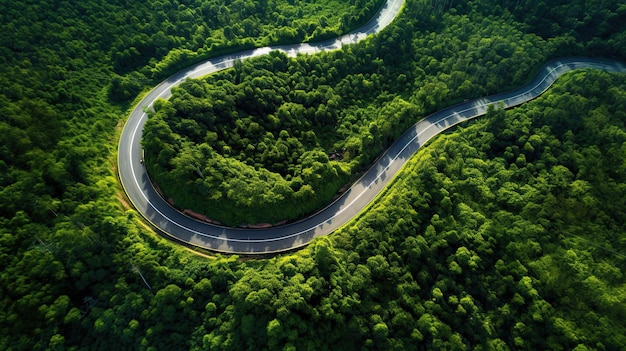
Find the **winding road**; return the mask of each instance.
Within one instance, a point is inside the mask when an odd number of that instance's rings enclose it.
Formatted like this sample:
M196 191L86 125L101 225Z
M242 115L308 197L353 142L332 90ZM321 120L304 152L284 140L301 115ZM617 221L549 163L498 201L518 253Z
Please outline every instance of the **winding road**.
M369 35L378 32L388 25L400 12L405 0L389 0L376 17L356 31L330 41L261 48L215 58L184 70L169 78L150 91L133 110L123 129L118 150L118 170L121 182L133 205L143 217L164 234L184 243L218 252L246 254L265 254L291 250L308 244L313 238L329 234L353 219L376 197L395 176L414 153L435 136L459 123L484 115L489 105L495 104L504 108L514 107L537 97L544 92L564 73L578 69L596 69L605 71L626 73L626 65L612 61L584 58L569 58L552 61L545 65L529 83L513 91L468 101L439 111L421 120L410 128L388 149L379 158L375 164L339 198L328 206L312 216L295 223L266 229L247 229L223 227L195 220L172 208L155 190L142 163L142 150L141 146L142 130L147 118L143 108L151 108L156 99L171 97L171 89L188 78L196 78L231 67L236 59L246 59L279 50L290 56L301 54L312 54L319 51L340 49L343 45L357 42Z

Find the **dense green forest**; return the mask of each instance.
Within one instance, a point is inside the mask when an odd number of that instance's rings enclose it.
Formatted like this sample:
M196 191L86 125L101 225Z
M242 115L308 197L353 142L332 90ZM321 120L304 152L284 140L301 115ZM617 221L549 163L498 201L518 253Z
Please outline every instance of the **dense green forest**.
M475 98L523 83L530 70L555 51L554 45L535 35L524 33L511 24L489 20L477 21L467 16L454 17L445 15L441 20L449 24L438 32L430 32L431 26L424 26L422 35L410 37L415 28L411 22L362 45L335 52L290 60L279 52L238 64L232 69L198 80L189 80L174 90L172 99L158 103L145 128L144 145L148 170L156 183L181 208L189 208L226 224L273 222L296 218L320 208L329 202L341 187L362 170L408 127L422 117L458 99Z
M418 19L396 27L363 45L341 51L290 60L279 53L241 63L231 70L184 83L169 100L158 105L145 130L144 144L148 169L155 183L181 209L189 208L229 225L292 220L319 209L330 202L335 195L409 126L420 118L456 100L478 97L522 84L545 57L584 52L584 48L570 47L573 37L561 36L551 40L542 39L541 35L527 32L525 26L478 15L470 11L470 15L456 16L442 13L441 18L417 13ZM601 31L589 44L595 53L615 54L616 48L602 43L609 34ZM614 14L607 19L608 25L619 25ZM574 5L567 11L585 13ZM422 30L422 35L410 36L415 29ZM576 28L585 33L587 27L580 25Z
M119 1L77 2L1 2L0 54L0 285L0 348L8 350L67 349L516 349L622 349L626 343L625 227L626 77L589 71L566 75L546 96L512 111L491 111L487 117L438 138L414 157L391 187L353 224L294 253L267 259L245 260L235 256L197 256L152 233L126 203L115 176L117 134L133 98L175 70L210 55L251 45L318 39L363 21L379 2L270 1L256 10L243 1ZM284 99L275 111L238 116L243 126L250 127L253 118L275 115L281 106L299 108L309 96L327 109L328 127L316 120L292 120L303 128L279 125L277 140L299 136L295 151L323 158L337 147L342 159L320 164L350 175L366 165L410 120L457 101L521 85L545 59L565 55L595 55L626 60L626 7L615 1L508 2L493 0L466 2L409 0L397 22L379 36L337 52L292 60L276 55L241 65L247 76L262 71L256 82L237 81L235 69L179 89L182 104L186 88L204 87L206 97L217 94L219 84L247 95L246 86L284 78L303 85L305 97L271 91ZM244 158L233 143L230 160L256 171L256 153ZM238 131L237 127L214 133L230 143ZM308 71L303 79L290 77L303 67ZM359 133L381 133L363 139ZM306 132L316 134L307 142Z

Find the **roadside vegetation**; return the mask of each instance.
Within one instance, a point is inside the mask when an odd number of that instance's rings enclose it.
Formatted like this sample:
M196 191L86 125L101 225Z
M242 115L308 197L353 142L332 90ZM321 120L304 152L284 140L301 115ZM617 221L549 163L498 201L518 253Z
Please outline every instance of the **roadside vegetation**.
M514 111L491 111L488 116L439 137L414 157L387 192L349 226L294 253L266 259L243 260L235 256L199 257L150 232L124 201L115 173L117 134L135 97L175 70L208 55L246 45L280 42L277 32L300 32L294 21L313 1L271 2L247 15L232 2L155 1L2 2L1 27L0 53L0 350L190 349L519 349L622 349L626 343L624 204L626 77L590 71L567 74L544 96ZM364 167L402 130L422 115L461 100L518 86L546 60L563 55L599 55L626 61L625 8L615 1L506 2L483 0L467 3L409 0L399 20L381 35L342 51L291 60L277 54L242 64L239 81L234 70L182 86L170 102L163 102L154 119L178 116L185 102L201 102L219 95L219 84L247 98L255 97L257 84L284 80L285 88L302 84L304 96L271 90L276 105L262 113L229 107L240 115L232 124L197 137L177 130L190 148L207 143L219 162L238 165L253 178L267 169L289 182L310 166L289 159L294 152L347 179ZM376 4L321 2L302 13L303 40L315 40L322 15L329 21L326 31L344 30L339 23L358 23ZM262 153L237 150L237 135L256 121L279 151L281 140L298 139L289 155L265 164ZM326 109L325 122L295 117L264 125L269 116L302 108ZM233 30L249 18L260 32L256 35ZM283 24L274 12L287 16L289 6L297 13ZM197 100L184 96L200 87ZM223 7L230 13L227 20L218 18ZM338 151L342 157L331 161L329 152ZM219 142L233 143L227 154ZM232 39L225 37L227 25L234 31ZM339 188L343 180L324 181Z
M173 91L173 98L157 104L146 125L143 143L146 154L145 161L152 179L179 208L200 212L222 223L235 226L243 223L278 222L296 219L321 208L362 171L408 127L422 118L454 101L478 97L522 84L531 72L555 51L552 44L533 34L525 34L510 23L492 20L476 21L467 16L434 18L423 18L394 27L362 45L348 47L341 51L291 59L278 52L259 58L239 63L234 68L201 79L189 80ZM437 31L431 31L433 26L442 27ZM411 35L416 30L422 35Z

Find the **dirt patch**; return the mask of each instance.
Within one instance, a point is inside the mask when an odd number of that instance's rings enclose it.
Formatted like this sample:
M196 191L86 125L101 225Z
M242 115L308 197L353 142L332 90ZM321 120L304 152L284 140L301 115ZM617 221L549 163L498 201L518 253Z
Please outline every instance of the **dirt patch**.
M206 254L194 249L195 248L186 247L182 247L186 250L194 255L202 257L208 259L215 260L217 257L213 255Z
M132 207L125 197L122 193L118 191L116 194L125 211L128 210L132 209Z
M124 125L124 120L122 119L120 119L117 124L115 128L115 131L119 133L122 129Z

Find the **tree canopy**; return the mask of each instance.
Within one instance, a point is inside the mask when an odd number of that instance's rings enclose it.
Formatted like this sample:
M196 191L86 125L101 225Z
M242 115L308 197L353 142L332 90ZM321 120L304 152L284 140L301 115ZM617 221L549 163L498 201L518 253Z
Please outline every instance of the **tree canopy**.
M544 96L513 111L492 110L488 116L439 137L414 157L388 190L349 226L296 252L251 260L245 257L193 253L151 232L127 203L115 175L117 137L132 99L178 68L222 51L277 42L297 31L293 40L323 38L322 28L335 32L339 23L358 23L378 2L275 1L252 3L229 1L56 1L0 1L0 104L0 350L316 349L623 349L625 344L624 210L626 78L588 70L569 74ZM173 146L162 155L170 159L184 147L186 157L202 151L216 155L213 161L251 175L297 177L294 150L302 168L334 169L348 179L369 163L408 121L455 102L519 85L546 59L564 55L598 55L625 60L624 8L618 1L481 1L466 2L409 0L398 20L379 36L340 51L291 60L277 54L241 65L246 73L237 79L235 69L181 87L173 100L162 104L155 121L174 108L178 123L155 123L152 130ZM237 118L209 113L205 118L223 118L225 127L194 136L193 129L204 122L178 114L188 102L194 109L220 93L219 85L260 102L254 111L234 108L239 101L222 98L225 113L238 112ZM246 137L261 141L270 132L276 149L290 152L272 156L279 162L256 167L262 151L241 149L233 142L227 155L219 143ZM262 87L269 80L297 88L286 93ZM341 159L331 159L329 151L341 152ZM176 129L182 140L168 139ZM185 97L199 89L195 99Z

